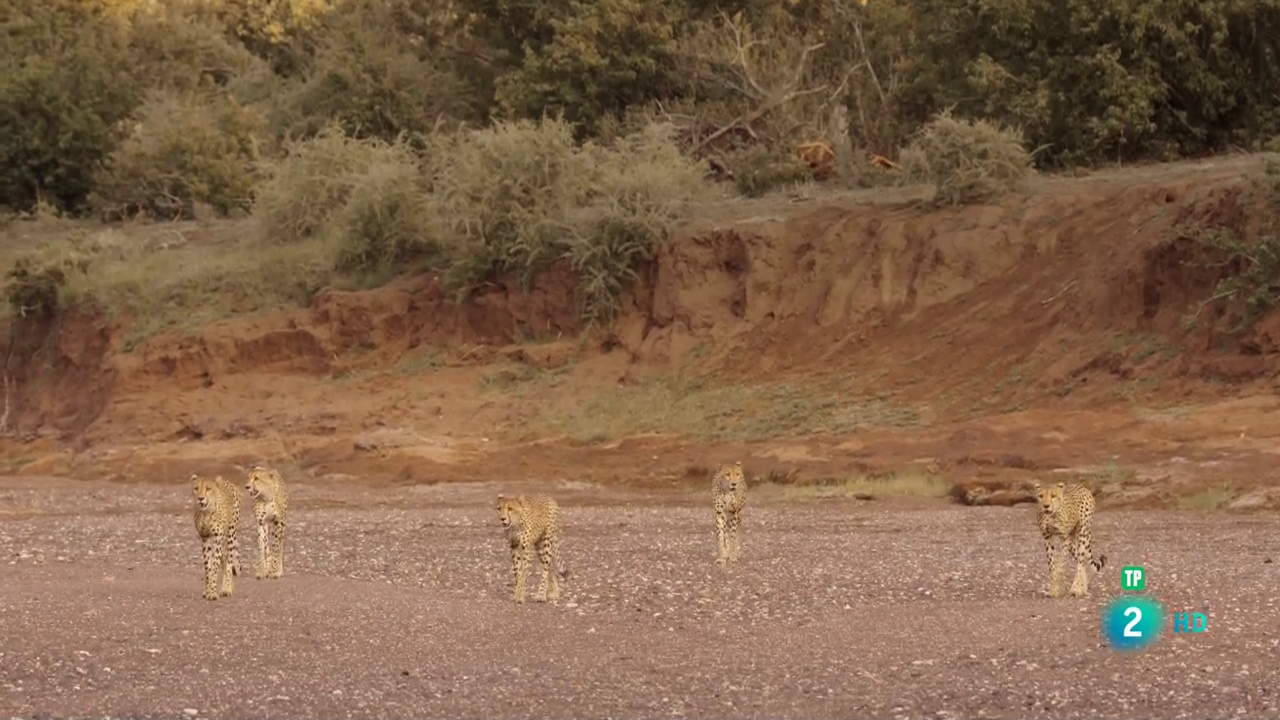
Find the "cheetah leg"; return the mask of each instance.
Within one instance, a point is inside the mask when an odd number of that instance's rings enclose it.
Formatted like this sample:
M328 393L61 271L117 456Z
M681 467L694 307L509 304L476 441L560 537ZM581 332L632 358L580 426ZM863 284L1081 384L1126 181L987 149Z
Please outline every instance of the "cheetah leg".
M729 554L729 559L736 562L740 557L740 536L741 521L739 513L736 511L729 516L728 526Z
M221 555L223 539L220 535L213 535L202 539L202 552L204 572L204 581L203 598L207 600L218 600L217 578L221 563Z
M237 547L233 536L230 530L224 537L225 547L221 555L221 573L222 577L221 588L221 595L228 596L233 595L234 585L234 578L237 573Z
M1061 596L1061 589L1063 570L1063 559L1055 550L1053 537L1049 536L1044 538L1046 552L1048 559L1050 571L1050 576L1048 592L1049 597L1054 598Z
M238 576L241 572L240 557L238 535L238 514L233 520L227 531L229 558L229 570L232 576Z
M257 561L255 567L255 578L262 579L267 576L268 544L268 534L267 521L264 515L260 515L256 518L257 526L258 548Z
M1088 577L1086 564L1090 558L1090 546L1088 533L1081 531L1075 539L1070 552L1076 561L1076 570L1070 590L1071 596L1079 598L1088 596Z
M526 583L530 568L530 554L531 548L527 546L522 546L516 559L515 574L515 600L517 604L525 603Z
M273 553L268 571L269 577L278 579L283 576L283 552L286 529L286 522L278 517L274 522L273 533Z
M543 565L543 572L544 582L549 579L549 586L546 599L553 601L561 598L561 590L558 577L559 565L559 554L558 541L548 538L540 549L540 558Z
M721 510L717 508L716 515L716 531L718 547L717 559L716 560L717 564L724 565L728 559L727 524L725 513Z
M536 598L537 602L547 602L549 585L552 574L551 569L551 561L548 543L545 539L537 544L537 550L541 566L541 575L540 582Z

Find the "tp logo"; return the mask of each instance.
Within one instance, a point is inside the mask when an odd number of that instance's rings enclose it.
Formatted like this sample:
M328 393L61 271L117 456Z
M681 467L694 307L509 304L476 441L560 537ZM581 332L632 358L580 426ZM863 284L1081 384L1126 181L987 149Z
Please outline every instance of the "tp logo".
M1104 611L1102 617L1102 633L1111 647L1116 650L1125 651L1137 651L1145 648L1157 639L1163 625L1163 612L1159 603L1148 597L1131 597L1118 597L1110 603Z

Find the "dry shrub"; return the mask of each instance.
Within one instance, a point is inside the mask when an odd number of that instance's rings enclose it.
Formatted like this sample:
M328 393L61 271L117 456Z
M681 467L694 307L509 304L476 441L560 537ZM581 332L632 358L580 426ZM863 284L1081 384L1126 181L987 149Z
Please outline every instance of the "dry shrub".
M1031 155L1026 149L1021 132L986 121L953 118L948 112L943 112L921 128L901 154L901 165L911 178L931 183L935 188L934 205L954 205L991 201L1016 188L1031 174Z
M130 44L133 62L144 72L148 87L170 90L192 91L202 87L225 86L239 78L270 70L265 61L255 56L244 46L227 36L213 6L200 0L168 0L163 4L141 3L127 11L130 27Z
M337 3L310 35L313 46L297 79L282 85L277 96L271 99L273 124L282 134L299 138L311 137L327 123L338 123L346 133L356 138L375 137L391 142L402 135L415 136L430 134L439 122L482 118L476 94L453 69L440 36L443 11L429 10L430 4L380 0L345 0Z
M255 167L259 157L259 138L264 129L261 117L222 92L153 92L137 113L133 134L112 154L95 178L96 188L91 197L92 204L109 219L141 213L158 218L192 217L193 204L202 201L224 215L234 209L247 209L252 203L252 192L257 179Z
M320 235L338 246L337 269L346 273L388 268L434 250L436 234L420 164L412 148L407 143L351 138L335 125L330 125L314 138L293 144L285 158L271 165L268 178L261 186L255 211L260 219L265 242L295 244Z
M651 260L658 246L670 238L674 226L697 202L709 200L717 194L706 180L702 166L681 153L670 125L650 125L615 142L611 148L587 146L596 179L588 211L578 216L568 247L568 255L579 278L576 290L580 315L589 322L605 322L613 317L621 291L636 278L635 269L637 262Z
M336 268L341 272L393 271L401 269L403 263L435 255L439 248L419 166L404 163L371 165L366 174L355 183L351 195L335 220L335 231L339 236L339 252Z
M758 144L726 155L725 162L732 173L735 186L745 197L758 198L775 189L792 186L810 181L813 173L806 163L785 149L772 148L762 144Z
M434 212L442 223L452 264L445 281L459 299L496 273L514 271L527 284L538 271L557 259L567 258L580 276L578 299L581 316L588 321L605 321L615 312L619 293L634 276L635 262L651 257L655 248L669 237L673 223L684 214L687 204L708 196L712 188L703 180L701 168L680 153L667 128L655 127L619 139L611 146L574 144L572 125L557 119L540 122L518 121L449 137L435 149L431 178Z
M536 271L558 257L557 246L568 230L568 217L573 209L584 205L591 189L590 161L576 148L571 125L558 121L545 122L517 121L443 137L432 150L434 162L431 175L434 206L447 232L453 264L445 280L460 299L495 272L516 271L526 283Z
M390 143L375 139L359 140L349 137L336 124L330 124L315 137L289 146L283 159L270 164L266 180L259 186L253 213L260 218L267 242L293 243L311 237L327 227L344 208L358 186L368 178L390 174L417 175L418 162L413 150L403 143Z

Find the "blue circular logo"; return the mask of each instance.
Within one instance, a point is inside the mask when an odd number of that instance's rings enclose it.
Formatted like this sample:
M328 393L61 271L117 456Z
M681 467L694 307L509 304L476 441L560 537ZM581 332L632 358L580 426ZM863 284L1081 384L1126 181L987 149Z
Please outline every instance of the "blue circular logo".
M1159 603L1151 598L1143 596L1117 597L1104 609L1101 622L1102 632L1112 649L1120 651L1137 651L1145 648L1157 639L1163 626L1163 611Z

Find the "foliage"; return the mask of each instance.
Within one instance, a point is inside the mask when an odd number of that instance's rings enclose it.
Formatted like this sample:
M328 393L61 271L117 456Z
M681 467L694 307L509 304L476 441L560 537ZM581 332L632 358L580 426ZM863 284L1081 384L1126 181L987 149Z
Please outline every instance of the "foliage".
M784 148L779 150L763 145L754 145L749 148L729 154L726 158L726 165L732 173L735 186L746 197L757 198L775 189L805 182L811 179L811 171L807 165Z
M47 319L56 315L62 307L61 294L68 280L68 272L85 272L86 266L81 258L63 258L43 261L33 256L19 256L6 274L6 297L13 317Z
M278 133L300 139L312 136L329 123L337 123L348 134L358 138L375 137L391 142L403 134L417 137L430 132L443 120L473 120L478 111L467 84L454 72L439 48L442 30L427 18L418 17L402 4L365 0L349 0L329 15L308 37L313 47L295 82L288 84L273 104L273 117Z
M922 128L901 153L902 165L908 176L930 182L935 188L934 204L953 205L990 201L1015 188L1031 174L1031 157L1024 146L1020 133L983 120L958 120L945 111Z
M938 203L992 199L1026 178L1030 165L1060 167L1264 147L1280 135L1280 0L984 0L978 4L931 0L693 0L599 0L455 0L179 0L163 4L128 0L14 0L0 10L6 45L0 85L0 200L9 215L47 203L63 213L130 207L168 218L200 201L225 212L252 203L261 232L246 232L231 258L178 267L176 255L117 249L93 262L94 285L141 316L170 306L200 309L204 292L237 298L244 307L302 298L324 284L439 264L454 295L461 298L497 273L513 272L523 279L559 260L578 270L580 310L590 320L606 321L636 269L668 236L673 223L710 190L695 159L723 157L745 196L811 177L791 149L818 141L836 150L844 184L863 187L898 182L864 159L877 153L936 185ZM1219 288L1255 314L1271 293L1264 251L1209 241L1212 258L1243 285ZM71 297L87 282L77 275L61 291ZM138 274L169 273L163 282Z
M526 51L521 65L498 81L497 102L509 117L537 119L546 114L559 114L575 125L580 137L597 135L603 118L622 115L628 107L642 104L651 99L671 97L681 82L675 56L677 47L674 28L679 19L679 7L669 0L571 0L567 16L550 20L553 37L538 53Z
M1212 307L1235 319L1228 332L1237 333L1250 329L1260 319L1274 309L1280 296L1280 178L1271 167L1271 173L1263 180L1254 182L1263 199L1263 207L1257 218L1256 234L1251 238L1245 230L1233 228L1217 228L1192 231L1187 234L1201 243L1205 251L1205 266L1220 273L1211 295L1184 318L1186 325L1191 326L1206 307Z
M264 129L262 119L251 109L243 107L223 92L183 92L156 92L138 109L134 133L108 159L96 176L92 204L108 217L134 216L140 212L154 218L192 217L194 202L206 203L224 215L235 209L249 209L256 180L255 165L259 159L259 138Z
M928 0L917 7L935 30L924 36L923 55L931 59L938 101L959 104L958 111L1023 127L1031 144L1047 146L1042 161L1065 164L1203 152L1236 144L1249 146L1277 131L1280 82L1280 55L1266 44L1280 33L1280 1L1218 0L1207 3L1169 0L997 0L977 6Z
M402 270L406 262L435 256L439 250L429 206L426 200L421 172L417 166L407 163L381 163L371 165L353 186L352 193L335 220L340 249L336 266L339 272L369 272Z
M433 219L420 165L414 151L404 142L389 143L375 138L360 140L344 134L336 125L330 125L313 139L292 143L287 156L269 167L267 180L261 185L255 210L261 221L262 242L268 244L299 244L322 236L338 248L333 268L340 273L362 273L397 268L399 263L436 252L436 223Z
M669 237L671 226L686 205L711 191L698 166L679 152L666 128L656 128L621 139L611 147L574 144L572 125L559 119L538 123L523 121L497 123L493 128L455 135L436 149L431 178L433 213L440 217L451 263L445 282L459 300L496 273L514 271L524 282L557 259L567 258L582 278L578 297L581 314L586 320L604 320L611 316L637 261L648 259L659 244Z
M73 0L20 0L9 5L2 18L5 29L4 61L0 68L0 196L15 209L28 210L44 195L61 208L74 210L82 206L92 188L92 172L115 147L120 137L120 124L141 100L141 89L133 82L126 36L118 26L99 17Z
M399 176L416 172L418 161L411 148L403 143L388 143L378 139L358 140L348 136L336 125L329 125L312 139L290 143L284 158L267 166L267 177L260 185L255 199L254 214L260 218L263 238L266 243L295 243L318 234L343 209L357 188L366 178L390 175Z
M228 36L219 25L216 15L201 3L169 0L165 5L136 10L128 15L131 62L145 73L146 87L185 92L229 85L239 78L269 71L264 61L256 57L245 47Z

